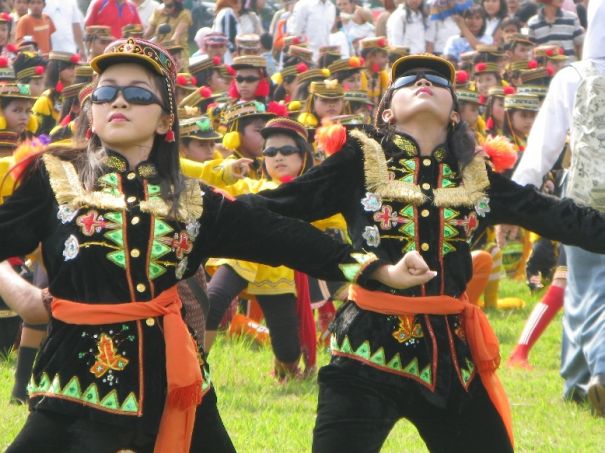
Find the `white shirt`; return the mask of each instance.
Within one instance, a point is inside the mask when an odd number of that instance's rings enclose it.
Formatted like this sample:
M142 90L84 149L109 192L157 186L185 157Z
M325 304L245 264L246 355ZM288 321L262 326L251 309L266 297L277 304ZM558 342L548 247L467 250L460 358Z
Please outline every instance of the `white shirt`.
M77 47L73 32L73 24L78 24L81 28L84 21L83 16L77 5L76 0L47 0L43 12L49 16L55 25L56 31L51 36L52 50L73 53L77 53Z
M446 44L449 38L460 34L460 30L452 16L449 16L442 20L436 20L428 19L428 27L426 35L426 41L433 43L435 54L441 54L444 52Z
M333 3L329 0L299 0L294 7L293 12L288 21L288 34L296 36L306 36L310 48L314 53L314 59L317 60L320 47L329 45L329 39L331 30L335 22L336 13L336 9Z
M409 18L404 4L400 4L390 16L387 21L386 28L387 38L389 45L397 46L410 47L410 54L422 53L426 51L426 39L424 19L422 13L411 11Z
M137 6L138 15L143 25L144 29L146 29L151 19L152 14L160 7L160 3L155 0L144 0L141 4Z

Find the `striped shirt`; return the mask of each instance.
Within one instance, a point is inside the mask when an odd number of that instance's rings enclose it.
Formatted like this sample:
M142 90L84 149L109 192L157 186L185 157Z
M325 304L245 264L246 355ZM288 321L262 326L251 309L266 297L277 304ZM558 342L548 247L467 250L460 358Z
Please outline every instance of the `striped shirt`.
M584 31L580 24L578 17L574 13L559 9L554 22L550 23L546 21L542 10L528 20L529 36L537 45L557 45L563 48L566 55L573 61L576 57L576 48L582 45L584 35Z

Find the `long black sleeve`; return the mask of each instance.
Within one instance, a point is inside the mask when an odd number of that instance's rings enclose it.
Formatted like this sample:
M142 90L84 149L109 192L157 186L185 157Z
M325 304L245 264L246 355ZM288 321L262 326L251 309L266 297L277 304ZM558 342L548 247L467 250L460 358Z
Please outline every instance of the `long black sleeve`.
M594 253L605 253L605 216L593 208L579 206L573 201L569 199L560 199L540 193L534 186L521 186L510 180L498 174L490 172L490 179L491 185L489 190L490 208L486 221L491 224L507 224L518 225L547 238L561 242L568 245L578 246Z
M361 284L376 266L381 264L374 255L357 252L350 246L339 243L303 221L285 217L259 207L252 207L238 200L230 200L220 194L207 189L204 198L204 211L201 230L207 239L202 245L204 255L211 256L242 259L270 265L284 265L325 280L352 280Z

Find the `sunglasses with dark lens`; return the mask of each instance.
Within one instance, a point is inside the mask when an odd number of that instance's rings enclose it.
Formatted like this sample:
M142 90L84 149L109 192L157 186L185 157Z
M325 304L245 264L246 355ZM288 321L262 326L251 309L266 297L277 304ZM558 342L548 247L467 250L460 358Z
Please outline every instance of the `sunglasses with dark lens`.
M239 75L235 77L235 79L238 83L242 83L246 82L248 83L252 83L256 82L260 80L260 77L256 76L241 76Z
M288 156L296 153L300 153L300 151L297 147L288 145L281 147L270 147L263 150L262 154L266 157L275 157L279 153L284 156Z
M450 88L451 84L449 80L439 75L432 73L417 72L412 74L404 75L395 80L391 87L394 90L405 87L415 84L418 80L425 79L435 86L443 88Z
M136 105L145 105L158 104L164 109L166 109L159 98L151 91L142 87L136 86L111 86L107 85L96 88L91 95L91 99L92 103L100 104L113 102L121 91L124 98L128 103Z

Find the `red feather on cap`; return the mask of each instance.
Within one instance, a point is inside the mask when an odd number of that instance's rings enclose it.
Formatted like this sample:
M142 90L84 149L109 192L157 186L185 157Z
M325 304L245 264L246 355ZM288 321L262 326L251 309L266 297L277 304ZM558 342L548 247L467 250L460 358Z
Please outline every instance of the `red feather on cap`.
M480 95L479 98L479 104L481 105L485 105L485 104L487 100L486 96L484 95Z
M298 74L303 73L307 71L308 70L308 66L304 63L300 63L296 65L296 70Z
M330 156L341 150L346 141L347 136L345 127L340 124L335 124L331 125L323 126L317 129L315 137L318 144L318 148L324 150L326 154Z
M177 85L188 85L188 81L186 77L187 76L182 75L178 75L180 76L177 76L176 81Z
M558 50L559 55L565 55L565 52L563 48L561 46Z
M486 121L486 127L488 130L492 130L494 127L494 121L492 117L489 117Z
M80 61L80 56L77 54L72 54L70 58L70 62L74 64L78 64Z
M553 50L555 49L547 49L546 51L546 55L549 56L553 56L555 51Z
M215 65L219 65L221 64L221 60L219 56L214 56L212 59L213 64Z
M532 59L532 60L529 61L527 65L529 69L536 69L538 67L538 63L537 61Z
M507 86L503 88L503 91L505 95L510 95L515 93L516 91L514 87L512 86Z
M361 58L357 57L353 56L355 57L350 57L348 61L349 66L354 68L358 68L362 66L362 63Z
M554 76L555 70L553 65L549 62L546 66L546 70L547 74L551 77Z
M198 89L199 94L203 97L206 98L207 98L211 97L213 93L212 94L212 90L209 87L205 86L203 86Z
M483 62L482 62L475 64L475 70L476 72L483 71L487 68L487 64Z
M228 73L232 76L235 76L236 74L236 72L231 65L226 65L226 69Z
M265 97L269 96L270 92L270 86L266 78L264 78L259 81L255 94L255 97Z
M6 45L6 50L9 52L13 53L17 53L18 51L17 47L12 43L10 43Z
M456 83L461 85L467 83L469 79L469 75L467 71L461 70L457 71L456 72Z
M64 88L64 84L60 81L59 80L55 86L55 91L60 94L63 92Z
M3 12L1 13L0 14L0 19L4 21L10 22L11 21L11 17L9 13Z
M9 61L6 57L2 56L0 56L0 68L3 68L8 67L9 63Z
M267 104L267 111L281 117L288 117L288 111L286 106L277 102L273 101L272 101Z
M377 42L378 46L383 47L387 46L386 45L386 39L383 37L381 37Z
M375 73L379 73L380 71L380 65L378 63L374 63L373 65L372 63L371 71Z
M295 37L294 39L293 37L292 44L297 45L301 43L301 41L299 37Z
M34 68L34 71L36 75L40 75L44 74L45 70L45 67L41 65L39 65Z

